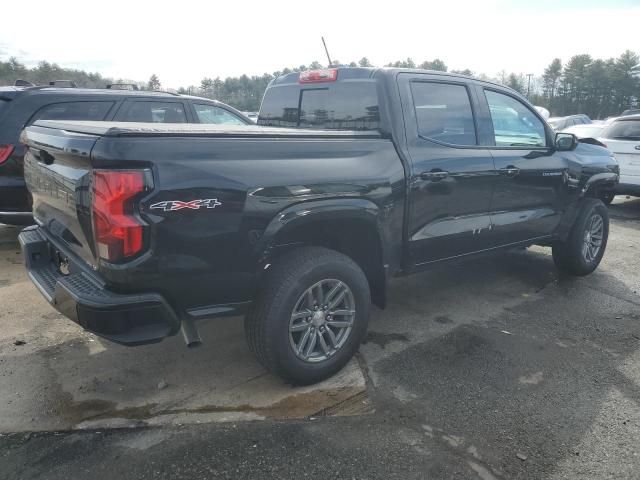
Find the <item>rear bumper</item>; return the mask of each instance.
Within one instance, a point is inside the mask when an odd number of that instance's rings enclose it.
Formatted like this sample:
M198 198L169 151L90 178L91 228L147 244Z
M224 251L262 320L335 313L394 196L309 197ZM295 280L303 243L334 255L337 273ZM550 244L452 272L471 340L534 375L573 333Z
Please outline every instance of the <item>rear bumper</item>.
M157 342L170 335L176 334L180 327L180 320L165 299L157 293L121 294L109 291L102 282L83 265L66 255L49 242L39 228L34 226L26 229L19 235L19 239L30 279L54 308L88 331L114 342L125 345L137 345ZM60 259L63 259L65 274L61 273Z

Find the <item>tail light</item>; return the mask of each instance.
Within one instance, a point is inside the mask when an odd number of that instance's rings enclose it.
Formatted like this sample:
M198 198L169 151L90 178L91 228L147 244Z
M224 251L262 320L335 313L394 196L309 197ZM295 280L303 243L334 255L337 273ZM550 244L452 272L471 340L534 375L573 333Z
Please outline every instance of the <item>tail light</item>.
M14 149L14 146L10 144L0 144L0 165L4 163L9 157L12 153Z
M135 214L135 201L139 195L147 189L145 179L145 172L140 170L119 171L103 170L93 170L93 224L95 241L99 257L111 263L121 262L138 254L143 250L145 225Z
M312 83L317 83L334 82L337 80L338 70L334 68L335 69L312 70L304 71L299 74L299 83L303 84Z

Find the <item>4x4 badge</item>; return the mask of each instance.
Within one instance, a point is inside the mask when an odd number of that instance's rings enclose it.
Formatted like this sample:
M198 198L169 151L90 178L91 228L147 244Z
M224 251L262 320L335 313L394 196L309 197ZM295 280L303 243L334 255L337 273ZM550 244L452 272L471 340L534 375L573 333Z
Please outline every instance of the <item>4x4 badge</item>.
M199 199L186 202L177 200L160 202L150 205L149 209L156 209L166 211L175 211L183 209L188 209L197 210L201 208L213 209L217 206L221 206L223 204L217 200L219 199L214 198L212 199Z

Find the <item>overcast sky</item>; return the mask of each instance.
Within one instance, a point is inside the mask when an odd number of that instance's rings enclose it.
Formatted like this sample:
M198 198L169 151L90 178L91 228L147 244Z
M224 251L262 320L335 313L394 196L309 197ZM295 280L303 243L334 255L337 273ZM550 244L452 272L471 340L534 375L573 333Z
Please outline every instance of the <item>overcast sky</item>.
M30 66L43 59L64 66L99 72L110 77L147 80L153 72L158 75L164 87L175 88L199 83L203 77L261 74L318 60L327 63L319 36L325 35L332 58L347 62L367 56L376 66L411 56L418 64L426 59L442 58L450 69L465 69L494 76L501 70L539 74L555 56L565 60L577 53L588 53L595 57L617 56L627 48L640 53L639 25L640 0L530 0L414 1L396 0L392 2L316 0L312 2L296 0L225 0L164 2L73 0L31 0L24 2L9 0L1 8L3 21L0 30L0 59L15 56Z

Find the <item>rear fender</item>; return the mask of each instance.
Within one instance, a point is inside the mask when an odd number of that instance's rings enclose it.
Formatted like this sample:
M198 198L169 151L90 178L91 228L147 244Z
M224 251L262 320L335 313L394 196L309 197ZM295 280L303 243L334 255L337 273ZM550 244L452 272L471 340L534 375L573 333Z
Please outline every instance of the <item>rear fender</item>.
M380 208L373 202L363 199L332 199L305 202L290 206L278 213L268 225L256 246L256 251L261 267L265 268L279 256L293 248L308 245L324 246L339 251L353 259L363 270L369 281L374 303L383 308L386 302L387 253L386 249L385 232L381 220Z

